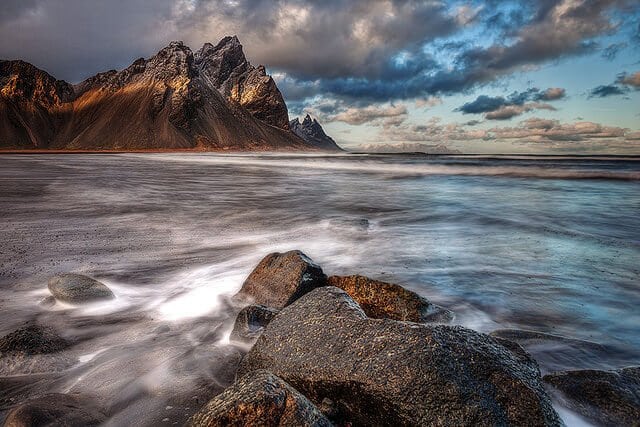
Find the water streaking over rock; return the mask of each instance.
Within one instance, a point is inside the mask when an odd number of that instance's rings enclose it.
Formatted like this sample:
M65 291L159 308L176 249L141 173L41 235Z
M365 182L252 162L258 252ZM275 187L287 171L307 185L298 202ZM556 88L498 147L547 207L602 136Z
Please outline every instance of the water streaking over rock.
M456 313L453 322L484 332L508 328L553 334L549 336L516 333L538 361L543 374L558 370L623 368L640 360L638 266L640 254L640 225L637 220L640 168L638 159L604 158L501 158L445 156L263 155L224 156L207 154L105 155L25 155L0 157L0 254L0 337L33 325L54 327L49 336L61 337L66 344L36 357L54 368L45 373L33 369L14 348L2 366L31 375L0 378L0 388L20 394L77 393L94 397L115 425L148 414L141 424L160 424L164 418L182 424L212 396L231 384L242 353L229 343L234 318L229 313L230 300L262 258L271 253L300 249L320 265L327 276L362 275L381 282L401 284L430 302ZM51 306L41 305L50 278L63 273L83 274L106 285L116 297L80 305L57 301ZM0 413L11 404L0 399Z

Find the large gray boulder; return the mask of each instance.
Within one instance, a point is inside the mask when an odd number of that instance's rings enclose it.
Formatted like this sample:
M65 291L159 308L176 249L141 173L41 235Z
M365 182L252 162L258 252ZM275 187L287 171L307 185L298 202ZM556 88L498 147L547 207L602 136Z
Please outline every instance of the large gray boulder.
M209 427L244 426L256 425L265 426L311 426L320 427L332 425L330 421L305 397L280 378L265 370L250 372L208 403L188 421L187 426L198 427L205 426Z
M230 335L230 340L233 341L248 344L254 343L271 320L278 314L279 310L260 305L249 305L240 311L236 318L233 329Z
M329 400L333 402L333 422L363 425L559 425L560 421L554 410L542 384L537 366L524 360L520 354L514 353L490 337L459 326L431 325L368 318L362 309L343 291L334 287L324 287L313 291L283 310L271 322L241 363L238 374L242 375L257 369L267 369L282 378L318 405Z
M544 376L544 381L561 391L564 398L563 401L567 406L586 417L608 426L640 426L640 367L630 367L614 371L586 370L568 371L555 373Z
M240 291L236 294L235 299L249 302L279 309L284 307L314 289L326 285L326 277L321 268L302 252L296 250L283 253L272 253L263 258L245 281Z
M115 298L113 292L104 284L92 278L83 275L72 273L67 273L52 277L48 283L49 292L59 301L75 304Z
M50 394L29 401L15 408L9 412L4 424L5 427L21 427L58 426L91 426L98 425L106 421L105 415L92 403L86 399L77 396L66 394Z
M359 275L350 276L332 276L328 278L328 284L339 288L348 293L351 298L355 300L369 317L379 319L386 318L390 319L423 323L435 322L440 323L449 323L453 318L453 312L433 304L417 294L399 285L375 280Z

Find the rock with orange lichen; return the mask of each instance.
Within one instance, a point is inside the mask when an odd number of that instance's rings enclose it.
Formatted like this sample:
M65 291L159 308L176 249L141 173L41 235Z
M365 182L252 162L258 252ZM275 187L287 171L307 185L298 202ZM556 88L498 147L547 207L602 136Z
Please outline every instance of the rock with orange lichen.
M429 323L433 322L442 323L450 322L453 318L453 312L433 304L417 294L399 285L375 280L359 275L351 276L331 276L328 280L328 284L339 288L348 293L360 306L367 315L372 318L382 318L423 323Z
M259 425L264 426L302 426L327 427L332 425L330 421L305 397L280 378L265 370L258 370L249 373L235 383L221 394L215 397L188 421L187 425L192 427L235 426Z

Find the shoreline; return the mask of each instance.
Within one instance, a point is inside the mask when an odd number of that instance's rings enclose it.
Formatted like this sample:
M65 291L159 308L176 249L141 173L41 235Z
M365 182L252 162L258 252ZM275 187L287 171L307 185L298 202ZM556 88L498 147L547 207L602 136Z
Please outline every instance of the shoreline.
M640 366L613 370L559 370L542 375L534 353L528 351L543 343L577 352L607 353L607 348L597 343L527 330L499 329L487 334L454 324L455 313L436 305L403 286L359 275L329 276L305 254L296 250L283 253L272 253L263 258L244 281L240 290L222 303L229 316L213 332L218 350L202 343L195 347L215 355L211 367L226 379L208 388L191 386L166 400L166 408L180 410L170 418L162 414L144 413L144 420L192 426L265 424L317 426L350 425L424 425L439 424L474 425L481 419L487 424L560 426L568 413L593 421L629 426L640 412L640 405L613 402L577 390L591 390L624 400L631 381L640 376ZM43 411L54 417L48 421L71 420L92 424L112 421L123 415L113 408L118 394L99 400L85 390L48 393L46 376L43 384L16 394L10 390L10 404L0 409L0 420L6 415L5 425L17 425ZM82 338L59 335L59 326L35 321L0 338L0 366L6 371L35 366L30 361L47 355L52 372L42 365L25 377L84 369L82 360L74 362L73 347L83 342ZM115 300L119 297L101 282L84 275L65 273L49 278L48 308L57 301L83 306L97 300ZM160 335L171 333L174 326L156 329ZM0 380L16 378L5 371ZM101 319L87 320L100 326ZM178 357L189 361L188 352ZM196 396L184 402L184 396Z

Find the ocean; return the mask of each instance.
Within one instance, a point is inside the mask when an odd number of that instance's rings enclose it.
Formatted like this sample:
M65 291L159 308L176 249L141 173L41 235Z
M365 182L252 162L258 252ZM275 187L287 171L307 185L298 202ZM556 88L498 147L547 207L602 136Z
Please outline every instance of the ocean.
M0 335L6 334L29 321L47 322L80 339L73 355L87 368L62 372L46 385L50 391L89 391L107 401L119 401L113 425L154 408L167 411L165 389L178 390L186 372L215 376L199 344L226 346L225 335L209 344L210 332L225 321L225 297L235 293L254 266L269 252L300 249L331 274L361 274L405 286L456 313L455 322L486 333L503 327L532 330L598 343L600 349L541 342L529 348L544 373L562 369L586 368L611 369L639 363L640 347L640 157L529 156L321 155L171 153L147 154L0 155ZM59 272L80 272L101 280L119 297L113 302L82 307L40 305L47 293L47 278ZM188 350L190 365L182 363ZM108 379L117 372L119 381Z

